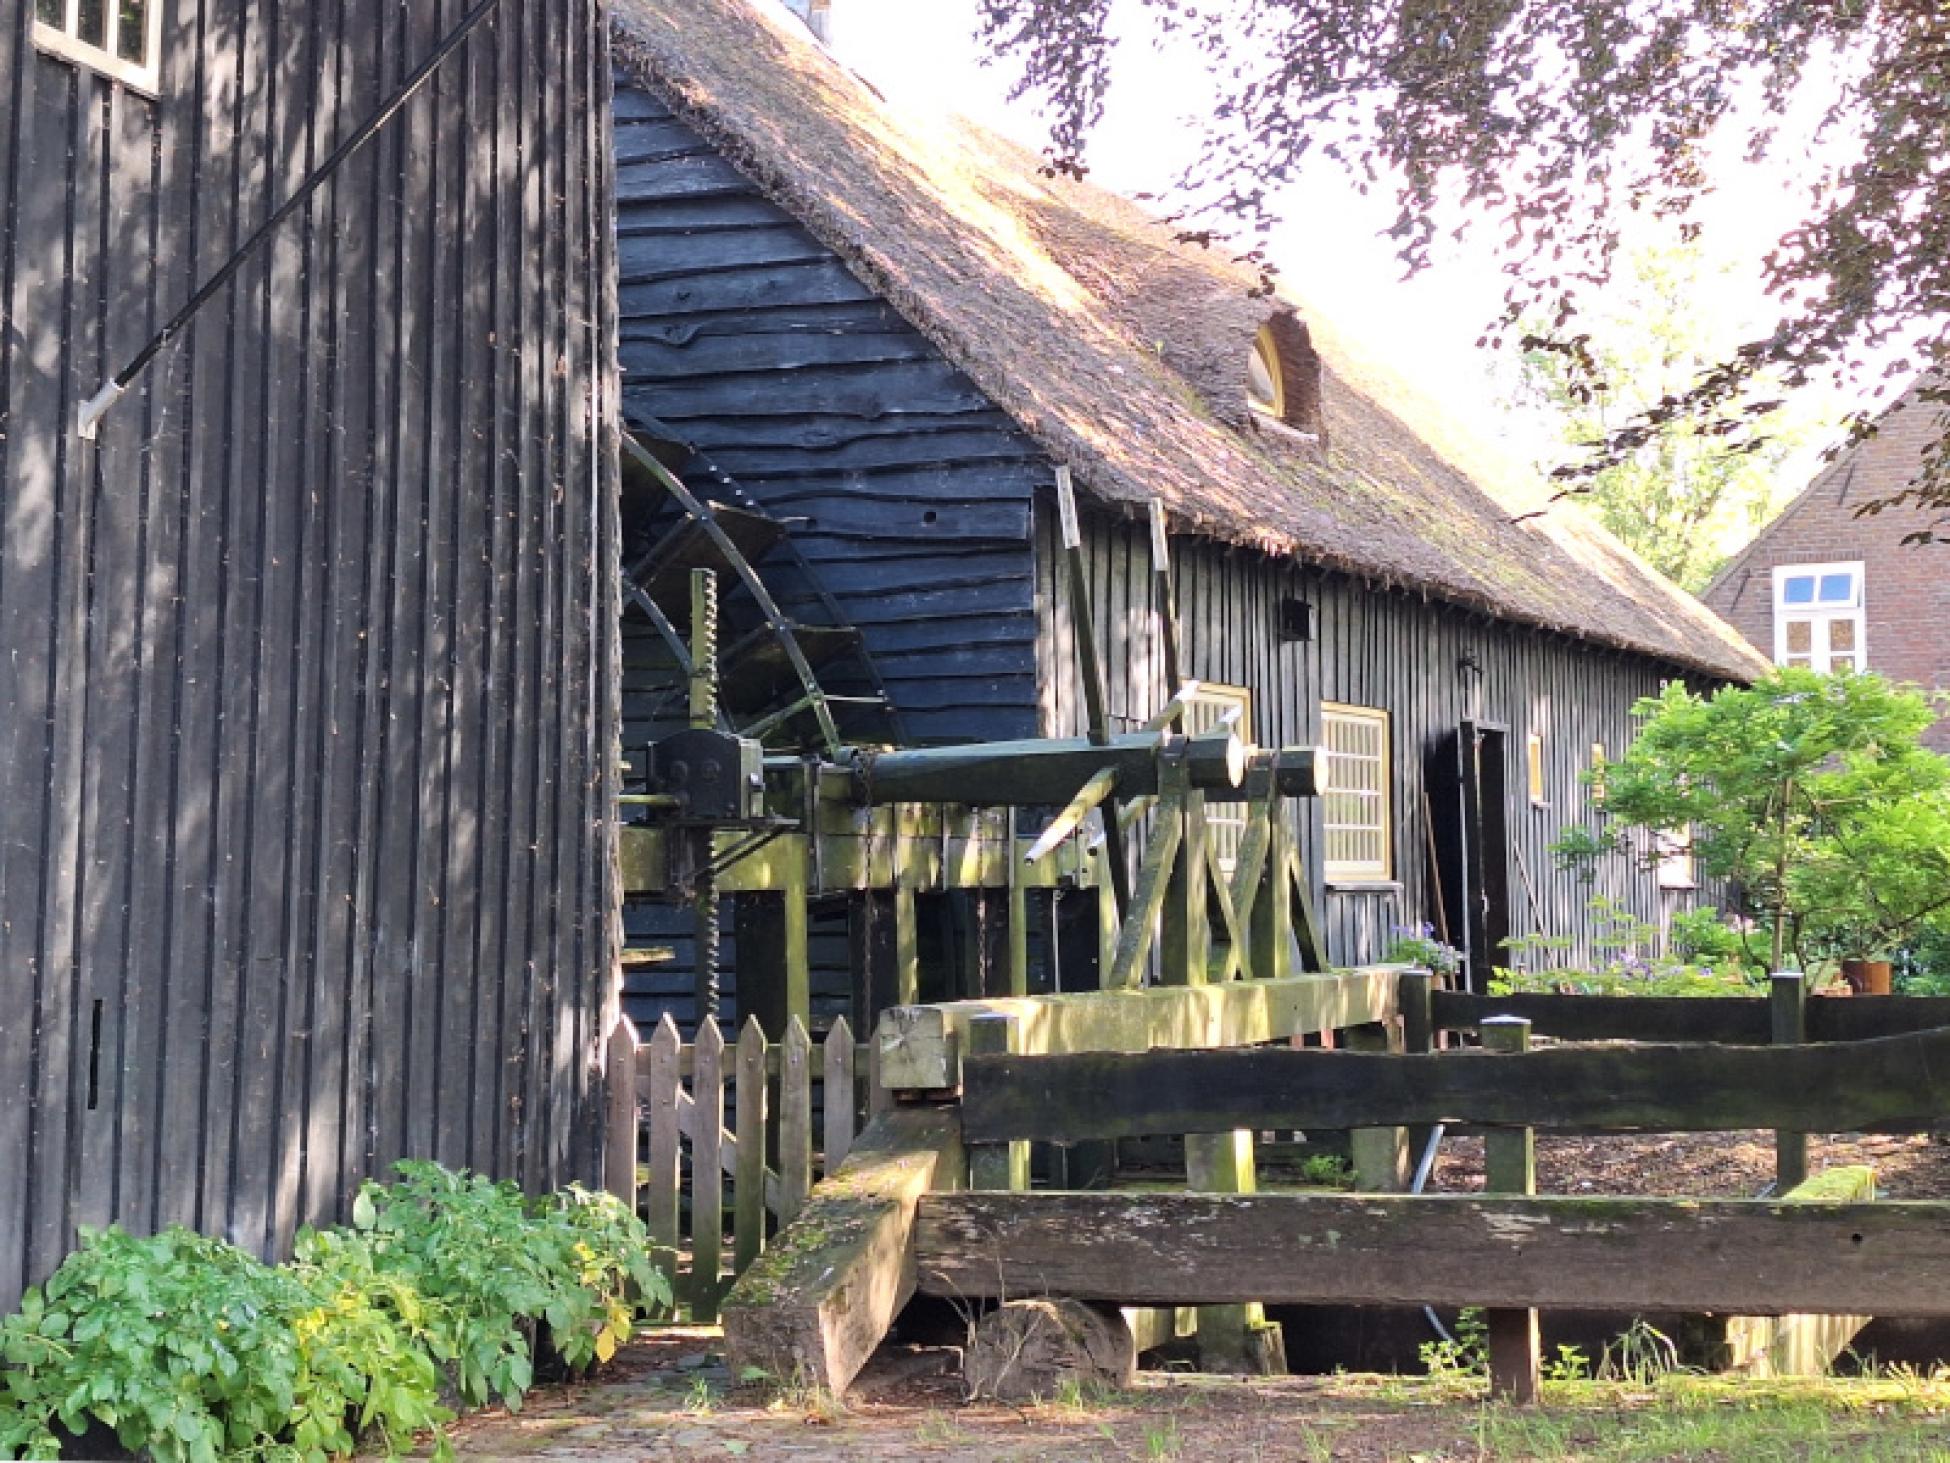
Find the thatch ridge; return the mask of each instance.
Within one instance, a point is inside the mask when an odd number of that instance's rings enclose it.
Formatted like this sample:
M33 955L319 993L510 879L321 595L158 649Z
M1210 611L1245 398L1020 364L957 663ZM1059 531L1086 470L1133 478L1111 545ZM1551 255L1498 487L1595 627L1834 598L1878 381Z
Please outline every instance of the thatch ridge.
M762 190L844 260L1100 500L1134 510L1158 496L1178 529L1321 565L1467 607L1722 676L1749 678L1765 665L1735 631L1573 510L1521 516L1545 505L1539 490L1496 461L1339 335L1325 314L1296 301L1323 363L1324 445L1257 423L1245 400L1245 366L1255 332L1277 303L1252 297L1253 274L1211 250L1183 245L1135 205L1083 182L1042 177L1033 154L969 124L905 120L822 50L781 8L745 0L616 0L612 10L617 59L625 71L656 90Z

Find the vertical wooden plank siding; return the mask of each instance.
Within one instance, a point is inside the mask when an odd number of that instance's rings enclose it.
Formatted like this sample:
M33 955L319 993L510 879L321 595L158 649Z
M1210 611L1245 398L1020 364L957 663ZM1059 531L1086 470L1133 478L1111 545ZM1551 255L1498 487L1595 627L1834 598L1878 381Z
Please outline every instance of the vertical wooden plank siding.
M1181 535L1172 539L1186 675L1252 689L1254 738L1264 744L1319 743L1321 700L1381 708L1390 712L1393 878L1387 886L1335 891L1322 880L1320 805L1298 802L1298 833L1333 959L1345 965L1380 959L1400 926L1436 920L1427 849L1424 759L1466 716L1509 725L1512 848L1507 852L1514 930L1572 936L1567 960L1590 955L1591 897L1608 895L1640 918L1657 923L1695 895L1658 889L1654 878L1615 861L1601 866L1595 884L1557 869L1548 848L1565 826L1591 818L1587 791L1579 780L1599 742L1615 757L1635 734L1631 705L1680 673L1675 668L1294 562ZM1142 590L1149 578L1149 534L1144 520L1086 512L1083 520L1115 730L1132 730L1166 701L1156 624ZM1043 503L1036 523L1040 734L1071 737L1083 732L1068 597L1052 505ZM1535 728L1545 736L1547 800L1532 806L1521 774L1525 735ZM1311 642L1280 639L1280 602L1290 597L1313 605L1316 634Z
M281 230L82 443L74 411L462 16L462 0L401 8L369 0L213 0L170 9L159 99L144 98L34 48L28 2L0 21L0 510L0 1174L0 1311L61 1258L79 1224L191 1224L275 1254L299 1223L334 1219L357 1178L406 1153L490 1168L538 1186L594 1175L602 1128L595 1056L615 1014L612 801L617 689L614 466L606 441L616 407L606 21L599 0L541 0L497 11L396 120Z

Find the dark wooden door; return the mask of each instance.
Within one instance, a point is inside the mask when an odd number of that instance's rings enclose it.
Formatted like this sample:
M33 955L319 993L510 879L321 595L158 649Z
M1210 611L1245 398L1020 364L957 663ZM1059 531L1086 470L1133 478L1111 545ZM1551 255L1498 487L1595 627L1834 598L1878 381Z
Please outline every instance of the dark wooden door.
M1437 935L1465 951L1465 982L1470 990L1483 991L1510 931L1507 727L1467 720L1436 744L1427 766L1438 899L1435 904Z

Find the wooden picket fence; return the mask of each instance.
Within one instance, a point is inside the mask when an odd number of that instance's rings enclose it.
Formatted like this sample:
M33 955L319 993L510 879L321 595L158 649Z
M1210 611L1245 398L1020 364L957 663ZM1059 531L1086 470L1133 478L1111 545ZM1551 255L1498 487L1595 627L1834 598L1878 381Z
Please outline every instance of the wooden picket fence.
M637 1207L648 1227L655 1261L695 1320L715 1320L721 1296L764 1248L769 1234L798 1215L815 1180L836 1170L850 1149L865 1112L858 1079L871 1077L871 1048L856 1045L849 1024L841 1017L816 1047L799 1018L790 1019L782 1041L770 1042L755 1018L747 1019L735 1046L727 1046L717 1024L707 1022L688 1045L667 1013L646 1042L639 1042L631 1022L619 1022L609 1050L612 1103L608 1170L613 1190Z

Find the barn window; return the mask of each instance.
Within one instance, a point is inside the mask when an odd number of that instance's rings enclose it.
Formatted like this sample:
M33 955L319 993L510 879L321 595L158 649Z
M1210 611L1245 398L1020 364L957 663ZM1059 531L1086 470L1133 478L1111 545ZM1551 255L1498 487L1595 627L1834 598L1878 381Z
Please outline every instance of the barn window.
M1654 833L1655 867L1658 887L1663 890L1685 890L1697 888L1697 882L1692 843L1691 827L1677 831L1663 831Z
M1529 798L1532 804L1541 806L1548 804L1543 737L1538 733L1532 733L1527 737L1526 748L1527 782Z
M163 0L35 0L34 43L39 48L151 96L159 91Z
M1603 742L1595 742L1591 745L1589 787L1593 804L1601 808L1605 803L1608 760L1607 748Z
M1865 664L1864 581L1862 562L1777 566L1773 572L1774 595L1775 661L1779 665L1806 668L1821 672L1864 669Z
M1243 741L1252 742L1251 691L1243 687L1201 681L1185 698L1183 730L1193 736L1210 732L1230 719L1234 731ZM1247 821L1246 803L1207 803L1205 811L1206 832L1221 869L1229 876L1235 868Z
M1331 883L1385 882L1392 879L1389 713L1379 709L1323 703L1322 726L1326 767L1325 787L1322 793L1325 878Z

